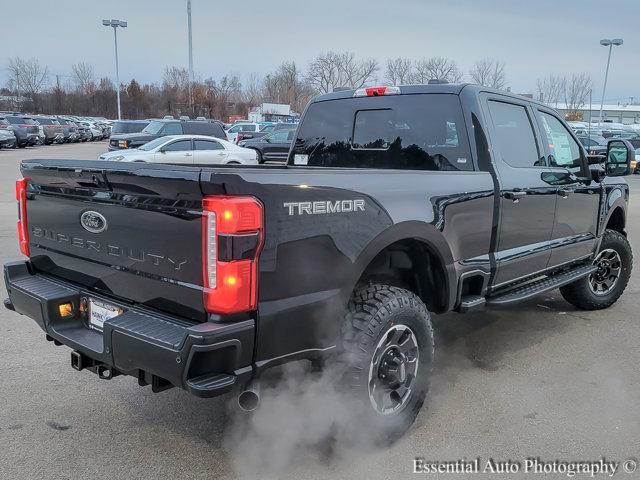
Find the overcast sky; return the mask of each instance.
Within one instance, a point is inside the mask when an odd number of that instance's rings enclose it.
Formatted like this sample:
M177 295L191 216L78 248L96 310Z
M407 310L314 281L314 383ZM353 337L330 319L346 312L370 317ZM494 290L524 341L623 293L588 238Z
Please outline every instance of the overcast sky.
M612 103L633 96L640 100L640 0L310 0L192 0L195 75L204 78L233 73L245 78L252 73L264 74L285 60L294 60L303 68L318 52L350 50L363 57L373 57L383 63L386 58L400 56L414 58L445 56L456 60L465 72L475 60L488 57L504 61L507 67L507 81L515 93L535 92L536 79L550 73L569 75L574 72L588 72L594 81L594 104L600 97L608 49L599 45L600 38L623 37L625 44L614 49L606 99ZM28 7L21 1L3 1L0 11L3 19L0 35L3 54L37 58L48 66L52 74L70 75L72 64L83 61L93 64L97 75L114 77L113 31L101 25L102 18L117 18L128 21L129 27L119 33L121 81L159 82L166 65L188 66L186 0L29 0ZM0 59L0 83L5 85L7 78L8 56Z

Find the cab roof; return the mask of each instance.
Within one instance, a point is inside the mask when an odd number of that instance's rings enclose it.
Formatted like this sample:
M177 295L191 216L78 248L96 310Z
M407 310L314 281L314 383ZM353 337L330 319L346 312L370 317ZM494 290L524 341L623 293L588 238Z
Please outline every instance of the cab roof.
M497 94L505 97L509 97L527 101L531 103L546 107L547 106L533 99L519 95L510 92L468 83L451 84L443 83L432 84L401 85L393 88L399 88L399 93L395 93L396 95L419 94L450 94L459 95L463 90L467 91L470 90L476 93L485 92ZM312 102L320 102L330 100L353 98L359 89L345 89L319 95L312 100ZM371 87L375 89L379 87Z

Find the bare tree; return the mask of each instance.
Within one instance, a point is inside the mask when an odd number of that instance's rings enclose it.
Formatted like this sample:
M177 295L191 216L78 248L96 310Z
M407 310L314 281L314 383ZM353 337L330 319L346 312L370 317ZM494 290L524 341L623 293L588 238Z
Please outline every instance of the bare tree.
M330 92L335 88L339 86L340 76L338 66L338 55L334 52L329 52L318 55L308 66L307 81L314 89L320 93L326 93Z
M505 63L497 60L488 59L484 59L475 63L470 69L469 74L475 83L479 85L499 89L503 89L506 85Z
M564 96L568 115L576 115L581 108L585 105L590 91L592 88L592 81L589 75L585 73L581 73L577 74L573 74L570 79L564 80Z
M400 85L410 83L412 82L413 74L413 64L411 59L398 57L387 60L385 75L388 82L392 85Z
M73 78L75 85L77 91L87 94L93 93L96 89L95 80L95 76L93 68L89 63L81 62L76 64L72 65Z
M357 60L353 52L345 52L340 55L339 71L342 77L343 85L352 88L359 88L371 81L374 75L379 69L379 65L377 61L371 58L362 60Z
M183 90L188 89L189 81L189 74L187 69L180 67L173 66L171 67L166 67L163 76L163 84L164 88L179 91Z
M9 88L13 88L18 92L18 96L22 94L30 99L37 111L38 105L38 96L44 89L48 75L48 68L42 65L35 59L30 59L26 60L16 56L9 60L8 70L10 78L9 83Z
M564 93L566 81L562 76L551 74L544 78L537 80L537 88L539 100L551 106L557 107L558 102L561 100Z
M294 62L283 62L276 70L265 77L263 87L263 97L269 101L280 103L289 104L294 111L300 112L306 104L310 98L314 95L315 91L305 80L302 73Z
M255 106L261 101L262 97L262 79L255 73L248 76L247 80L244 84L242 95L242 100L250 106Z
M328 52L321 54L313 60L309 66L307 76L307 81L318 93L325 93L333 91L337 87L359 88L371 81L376 72L380 69L377 61L373 59L358 60L352 52L337 53L335 52Z
M420 83L424 84L433 79L442 80L451 83L456 83L462 80L462 73L459 69L456 62L445 57L432 57L427 59L423 59L415 62L413 77L412 81L416 83Z
M219 80L208 79L205 83L215 92L216 96L227 101L234 101L240 96L242 85L238 77L234 75L225 75Z

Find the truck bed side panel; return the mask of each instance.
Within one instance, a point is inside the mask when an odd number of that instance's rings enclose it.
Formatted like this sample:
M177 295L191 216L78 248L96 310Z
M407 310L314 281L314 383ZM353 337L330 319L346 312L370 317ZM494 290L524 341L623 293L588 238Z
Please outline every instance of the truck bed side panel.
M265 206L265 245L260 258L260 298L256 362L260 365L291 353L329 348L335 344L349 296L367 263L394 238L415 238L439 248L451 279L451 295L455 295L458 260L472 258L489 251L493 210L493 181L488 172L442 172L307 168L289 167L285 169L239 169L235 171L203 170L202 189L205 194L218 192L221 185L228 194L255 195ZM327 203L346 202L347 211L356 200L362 200L364 208L351 211L327 212ZM384 239L379 247L375 239Z

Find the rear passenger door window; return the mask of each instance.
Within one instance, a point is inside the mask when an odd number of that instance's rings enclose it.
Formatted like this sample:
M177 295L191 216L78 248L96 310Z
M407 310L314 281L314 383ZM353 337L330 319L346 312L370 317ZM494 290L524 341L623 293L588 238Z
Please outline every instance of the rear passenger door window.
M539 167L544 166L544 160L538 149L531 120L525 106L492 100L488 102L490 112L494 126L494 139L503 161L509 165L516 168Z

